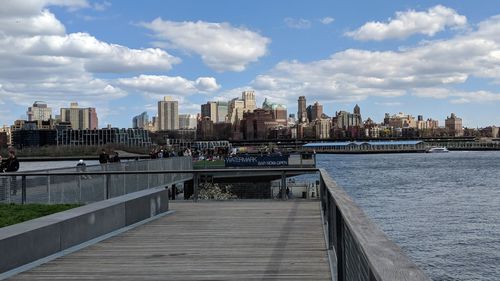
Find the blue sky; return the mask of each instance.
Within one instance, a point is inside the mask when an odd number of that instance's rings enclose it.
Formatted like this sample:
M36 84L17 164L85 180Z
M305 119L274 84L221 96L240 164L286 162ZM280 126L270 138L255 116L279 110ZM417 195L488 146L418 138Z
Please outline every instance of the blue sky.
M156 115L157 101L166 95L180 100L179 112L197 114L201 104L211 100L229 100L239 96L242 90L254 90L260 105L265 98L287 105L289 113L296 113L298 96L305 95L309 104L318 101L324 105L324 111L332 117L339 110L352 110L355 104L360 104L363 117L381 122L385 113L394 114L400 112L436 119L443 125L445 117L454 111L468 127L500 125L500 6L497 1L277 1L222 1L176 1L4 0L0 9L0 124L11 125L15 119L25 118L27 107L37 100L47 101L57 115L59 109L76 100L81 106L97 108L100 126L129 127L133 116L145 111L151 116Z

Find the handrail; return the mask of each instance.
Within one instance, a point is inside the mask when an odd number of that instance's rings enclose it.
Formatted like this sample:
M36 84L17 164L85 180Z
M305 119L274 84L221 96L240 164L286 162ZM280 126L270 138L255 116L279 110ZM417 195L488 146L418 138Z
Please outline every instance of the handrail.
M231 172L246 173L265 172L270 173L293 172L305 172L314 173L320 170L316 168L249 168L235 168L231 169L200 169L178 170L160 170L138 171L108 171L70 172L22 172L4 173L0 173L0 177L3 176L49 176L90 175L118 175L125 174L123 175L132 174L171 174L175 173L182 174L189 174L194 173L198 174L203 173L229 173Z
M335 251L337 258L337 272L338 280L381 281L430 281L423 271L406 256L398 246L394 243L366 216L362 210L347 194L342 188L338 187L331 177L324 169L320 169L320 195L327 231L328 248Z

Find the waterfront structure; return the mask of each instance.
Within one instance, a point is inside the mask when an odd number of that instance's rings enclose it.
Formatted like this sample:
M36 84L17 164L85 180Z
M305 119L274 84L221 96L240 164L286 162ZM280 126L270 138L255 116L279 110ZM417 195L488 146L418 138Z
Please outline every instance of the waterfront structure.
M454 113L451 113L451 116L447 117L445 121L445 127L448 132L450 136L459 137L463 136L464 132L462 124L462 119L457 117Z
M85 108L79 108L78 103L76 102L72 102L69 108L60 108L60 122L70 122L72 127L74 130L83 129L98 129L98 119L96 109L91 107Z
M412 141L377 141L355 142L337 142L309 143L303 146L303 150L309 152L343 152L347 153L372 152L425 152L425 143L422 141Z
M299 96L298 101L298 111L297 116L299 124L300 123L306 123L308 122L307 117L307 109L306 100L305 96Z
M147 112L144 112L139 115L133 117L132 124L132 128L136 129L140 128L143 129L147 129L149 122L149 118Z
M179 129L196 129L197 125L197 116L192 114L179 114Z
M42 101L35 101L32 107L28 107L27 113L28 121L38 121L38 120L42 121L46 121L52 118L52 108L47 106L47 103L46 103Z
M174 130L179 129L178 103L178 101L173 100L169 97L165 96L163 101L158 101L158 130Z
M148 131L143 129L107 128L101 129L92 129L74 130L70 129L60 130L56 130L56 145L83 146L100 146L108 144L121 144L129 146L150 146L152 143Z

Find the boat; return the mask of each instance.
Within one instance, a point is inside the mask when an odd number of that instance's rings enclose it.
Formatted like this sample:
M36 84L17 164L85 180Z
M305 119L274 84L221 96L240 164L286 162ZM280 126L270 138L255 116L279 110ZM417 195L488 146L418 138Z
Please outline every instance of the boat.
M429 153L446 153L450 151L445 147L433 147L429 148L426 152Z

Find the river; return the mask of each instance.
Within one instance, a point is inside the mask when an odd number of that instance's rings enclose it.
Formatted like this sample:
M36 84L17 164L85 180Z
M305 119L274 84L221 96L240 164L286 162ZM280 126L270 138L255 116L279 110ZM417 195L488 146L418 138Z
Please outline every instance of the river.
M500 152L454 152L435 154L375 154L353 155L339 154L317 155L318 166L326 169L331 175L362 208L373 221L395 242L435 281L446 280L467 280L496 281L500 279Z

